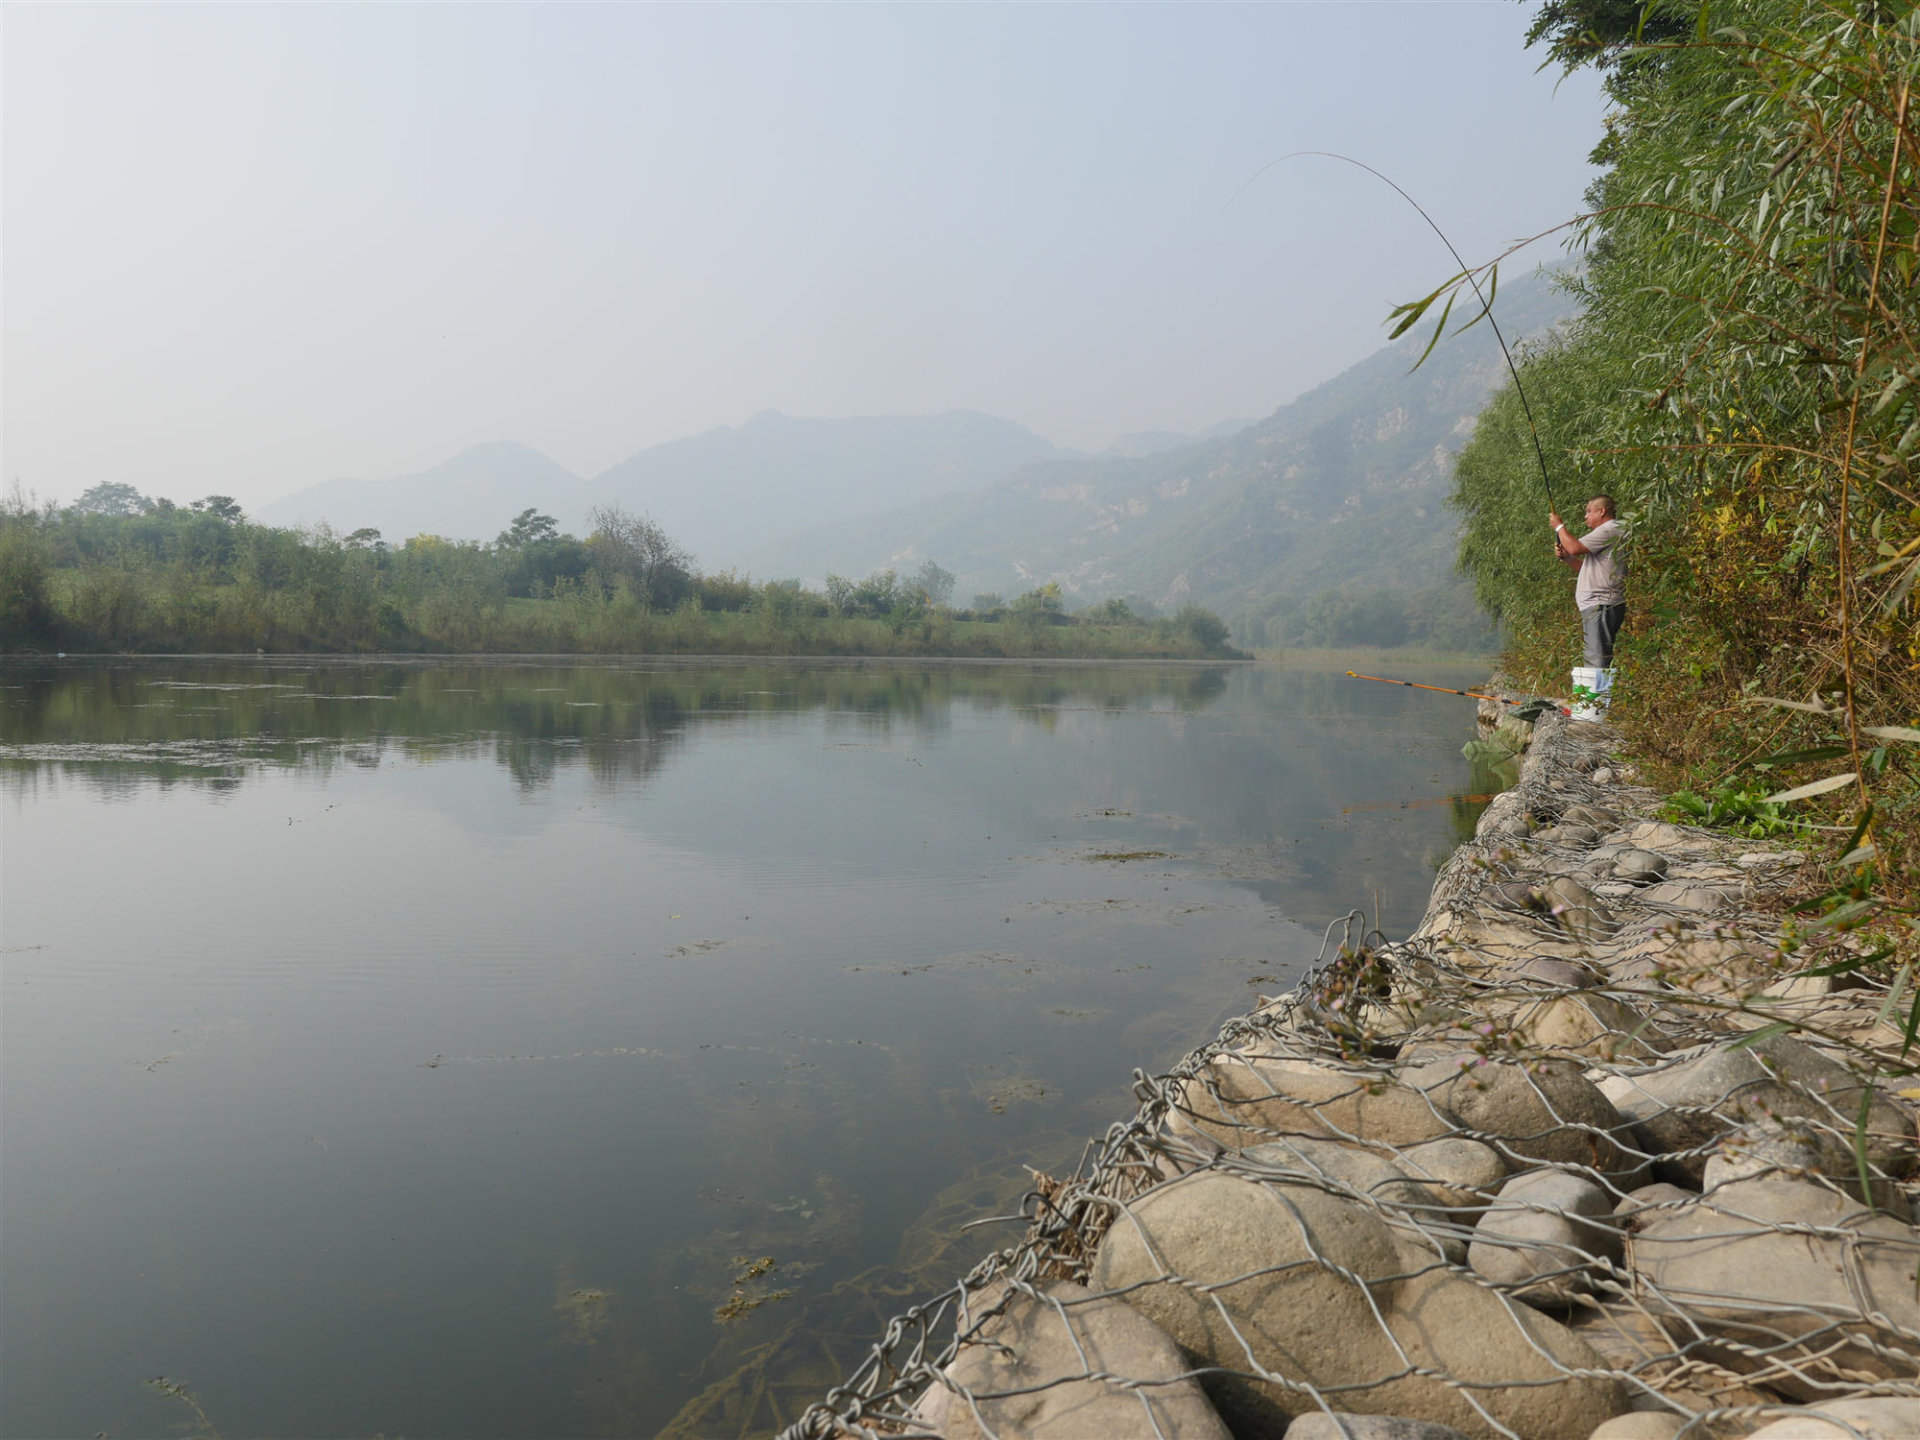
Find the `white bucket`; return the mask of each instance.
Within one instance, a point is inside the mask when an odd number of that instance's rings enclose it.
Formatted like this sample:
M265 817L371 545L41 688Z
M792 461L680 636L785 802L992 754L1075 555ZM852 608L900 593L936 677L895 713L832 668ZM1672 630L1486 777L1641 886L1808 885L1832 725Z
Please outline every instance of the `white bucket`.
M1572 671L1572 684L1576 695L1570 718L1587 721L1599 721L1605 718L1614 672L1611 668L1575 667ZM1582 701L1577 692L1583 690L1592 697Z

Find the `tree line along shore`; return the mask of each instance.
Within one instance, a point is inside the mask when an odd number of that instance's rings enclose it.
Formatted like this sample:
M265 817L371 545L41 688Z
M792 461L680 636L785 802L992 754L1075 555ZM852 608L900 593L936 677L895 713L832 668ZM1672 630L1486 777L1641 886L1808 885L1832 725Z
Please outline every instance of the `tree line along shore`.
M1095 658L1247 658L1228 644L1228 627L1213 612L1192 604L1163 616L1142 600L1116 597L1073 612L1054 583L1014 596L976 595L964 606L954 604L954 576L930 560L906 577L887 569L858 580L831 574L819 590L792 579L758 582L734 571L706 572L654 522L612 506L597 509L585 540L560 531L552 517L525 510L491 543L461 542L423 533L392 545L375 530L285 529L251 523L231 498L215 494L182 506L112 482L92 488L73 506L34 505L18 493L0 509L0 650L203 652L663 653Z

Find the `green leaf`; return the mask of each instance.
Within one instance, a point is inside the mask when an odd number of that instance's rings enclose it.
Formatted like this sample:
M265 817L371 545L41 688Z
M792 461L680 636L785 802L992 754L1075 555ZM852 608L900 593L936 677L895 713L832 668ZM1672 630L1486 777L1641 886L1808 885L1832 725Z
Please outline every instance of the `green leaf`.
M1420 300L1395 306L1388 317L1402 317L1389 334L1389 340L1398 338L1419 321L1430 307L1449 286L1445 285Z
M1851 771L1831 776L1764 797L1764 803L1780 804L1813 797L1833 791L1856 782L1858 777L1856 772Z
M1867 1149L1869 1116L1876 1093L1873 1086L1863 1086L1856 1122L1853 1147L1862 1196L1870 1210L1874 1209L1872 1181Z
M1410 370L1417 370L1423 365L1443 336L1448 318L1459 293L1457 290L1449 296L1446 305L1435 326L1434 332L1425 349Z
M1829 976L1847 974L1889 957L1894 953L1891 947L1885 947L1866 955L1855 956L1831 965L1814 968L1799 973L1809 976Z
M1480 306L1472 319L1456 331L1456 335L1463 334L1484 320L1490 318L1493 305L1497 296L1498 278L1498 266L1496 262L1490 269L1489 285L1483 293L1476 284L1475 293Z
M1870 801L1861 813L1854 829L1842 853L1853 851L1859 845L1875 814L1875 805Z
M1849 754L1848 746L1843 745L1827 745L1803 749L1779 752L1754 762L1756 766L1790 765L1811 761L1837 758Z

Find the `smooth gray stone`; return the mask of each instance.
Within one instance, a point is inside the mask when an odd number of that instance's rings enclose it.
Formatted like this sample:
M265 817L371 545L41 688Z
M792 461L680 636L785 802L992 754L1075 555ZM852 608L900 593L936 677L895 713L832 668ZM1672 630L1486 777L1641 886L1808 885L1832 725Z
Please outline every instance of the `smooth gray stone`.
M1613 874L1618 878L1630 881L1656 881L1667 874L1670 863L1666 857L1656 852L1637 848L1630 848L1619 853L1614 859Z
M1870 1190L1863 1192L1858 1171L1858 1158L1851 1143L1830 1131L1793 1120L1768 1119L1741 1126L1722 1136L1717 1153L1706 1161L1703 1173L1703 1189L1709 1192L1730 1181L1775 1173L1789 1178L1825 1177L1857 1199L1871 1199L1874 1207L1904 1221L1911 1219L1909 1205L1897 1182L1870 1174Z
M1577 804L1566 809L1561 816L1561 823L1576 823L1592 827L1604 833L1617 828L1619 818L1615 812L1601 807L1582 804Z
M1644 892L1642 898L1648 902L1666 905L1679 909L1701 912L1707 912L1727 908L1740 903L1741 895L1739 888L1684 881L1668 881L1651 887Z
M1430 1182L1443 1203L1457 1209L1475 1209L1483 1206L1509 1174L1509 1166L1492 1147L1464 1137L1450 1136L1402 1148L1398 1157L1400 1166L1412 1177Z
M1681 1310L1692 1324L1772 1355L1779 1366L1765 1376L1768 1387L1805 1398L1824 1398L1816 1382L1855 1379L1862 1373L1886 1379L1910 1378L1920 1367L1920 1341L1899 1339L1920 1332L1920 1300L1914 1293L1915 1266L1920 1260L1920 1232L1816 1184L1768 1176L1724 1182L1714 1193L1665 1216L1647 1216L1627 1247L1629 1265L1648 1294ZM1715 1357L1735 1369L1750 1371L1765 1361L1732 1348ZM1789 1347L1797 1337L1810 1337L1797 1355Z
M1550 880L1543 889L1545 895L1559 911L1559 923L1575 938L1586 943L1593 943L1609 937L1615 927L1615 916L1587 889L1567 876Z
M1151 1318L1191 1355L1221 1371L1206 1379L1208 1394L1236 1435L1278 1435L1290 1418L1319 1408L1302 1390L1241 1375L1252 1362L1297 1384L1344 1387L1341 1403L1356 1411L1428 1417L1484 1440L1497 1434L1453 1387L1407 1368L1460 1377L1497 1424L1534 1440L1585 1440L1598 1423L1630 1408L1624 1387L1600 1373L1605 1362L1566 1327L1451 1270L1409 1263L1393 1231L1366 1207L1307 1185L1243 1180L1219 1171L1202 1171L1153 1189L1123 1205L1094 1255L1091 1284L1098 1291L1126 1290L1128 1303Z
M1602 977L1592 969L1577 962L1549 957L1530 957L1496 971L1496 978L1530 981L1567 989L1585 989L1600 984Z
M1630 1190L1613 1208L1615 1221L1630 1232L1643 1228L1646 1224L1672 1214L1677 1207L1697 1201L1700 1197L1698 1192L1664 1182L1657 1182Z
M1673 1440L1688 1422L1683 1416L1667 1411L1637 1411L1607 1421L1595 1430L1588 1440Z
M1464 1129L1497 1138L1495 1146L1510 1161L1534 1160L1554 1164L1589 1166L1612 1178L1637 1172L1642 1162L1622 1149L1615 1137L1630 1139L1633 1131L1605 1095L1572 1065L1555 1061L1530 1066L1488 1060L1467 1053L1437 1060L1400 1072L1400 1080L1458 1119Z
M1865 1397L1828 1401L1810 1406L1801 1414L1780 1418L1752 1433L1747 1440L1856 1440L1863 1435L1868 1440L1920 1440L1920 1398L1902 1396L1898 1397Z
M977 1342L964 1345L944 1373L949 1384L933 1386L920 1400L915 1414L950 1440L983 1440L990 1434L1004 1440L1080 1440L1094 1435L1122 1440L1232 1440L1173 1341L1151 1321L1118 1299L1098 1295L1072 1282L1056 1281L1044 1286L1044 1300L1017 1294L1001 1315L987 1321ZM973 1298L973 1313L993 1307L1005 1289ZM1116 1381L1091 1378L1089 1371L1153 1383L1130 1389ZM990 1429L983 1431L974 1413L976 1407Z
M1366 1073L1355 1073L1306 1061L1228 1051L1215 1056L1203 1073L1185 1082L1180 1119L1235 1149L1285 1136L1310 1135L1356 1138L1402 1146L1451 1134L1458 1125L1423 1094Z
M1575 848L1587 848L1599 842L1601 832L1593 826L1574 823L1563 822L1534 832L1534 839Z
M1691 1184L1701 1185L1713 1142L1728 1131L1756 1121L1794 1118L1811 1121L1851 1146L1864 1083L1839 1063L1784 1034L1735 1050L1723 1045L1692 1053L1660 1066L1610 1079L1605 1091L1653 1151L1667 1154ZM1902 1177L1912 1172L1917 1158L1912 1120L1902 1109L1876 1092L1868 1111L1868 1157L1872 1164L1891 1176Z
M1409 1417L1316 1411L1297 1417L1286 1430L1286 1440L1469 1440L1463 1433L1448 1426Z
M1466 1240L1444 1228L1454 1220L1448 1212L1482 1202L1476 1194L1463 1198L1451 1185L1416 1179L1403 1159L1337 1140L1308 1137L1292 1137L1247 1148L1241 1152L1242 1162L1286 1176L1302 1176L1350 1191L1360 1200L1385 1206L1384 1218L1396 1218L1418 1226L1451 1263L1466 1263ZM1434 1144L1473 1145L1471 1141L1442 1141ZM1492 1164L1498 1164L1498 1156L1490 1156Z
M1544 1169L1510 1179L1478 1222L1468 1254L1469 1267L1492 1283L1515 1287L1515 1297L1537 1305L1564 1306L1592 1288L1599 1261L1618 1261L1622 1255L1621 1237L1613 1222L1613 1200L1603 1187L1578 1175Z
M1486 895L1496 903L1514 909L1542 913L1551 908L1551 904L1540 887L1528 881L1510 881L1490 886Z

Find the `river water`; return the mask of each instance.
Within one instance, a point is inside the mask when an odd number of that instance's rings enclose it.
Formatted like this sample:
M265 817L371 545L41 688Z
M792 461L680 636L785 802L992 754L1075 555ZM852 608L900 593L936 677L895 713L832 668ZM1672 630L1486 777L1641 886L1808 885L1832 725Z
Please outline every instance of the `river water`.
M959 1224L1016 1208L1030 1165L1063 1170L1130 1102L1132 1068L1165 1066L1313 960L1328 922L1358 905L1401 934L1418 918L1436 865L1477 816L1469 702L1313 670L1254 666L573 661L493 662L180 661L5 662L0 680L0 1435L493 1436L764 1434L825 1390L897 1312L1018 1230ZM1484 672L1456 667L1420 677L1459 686Z

